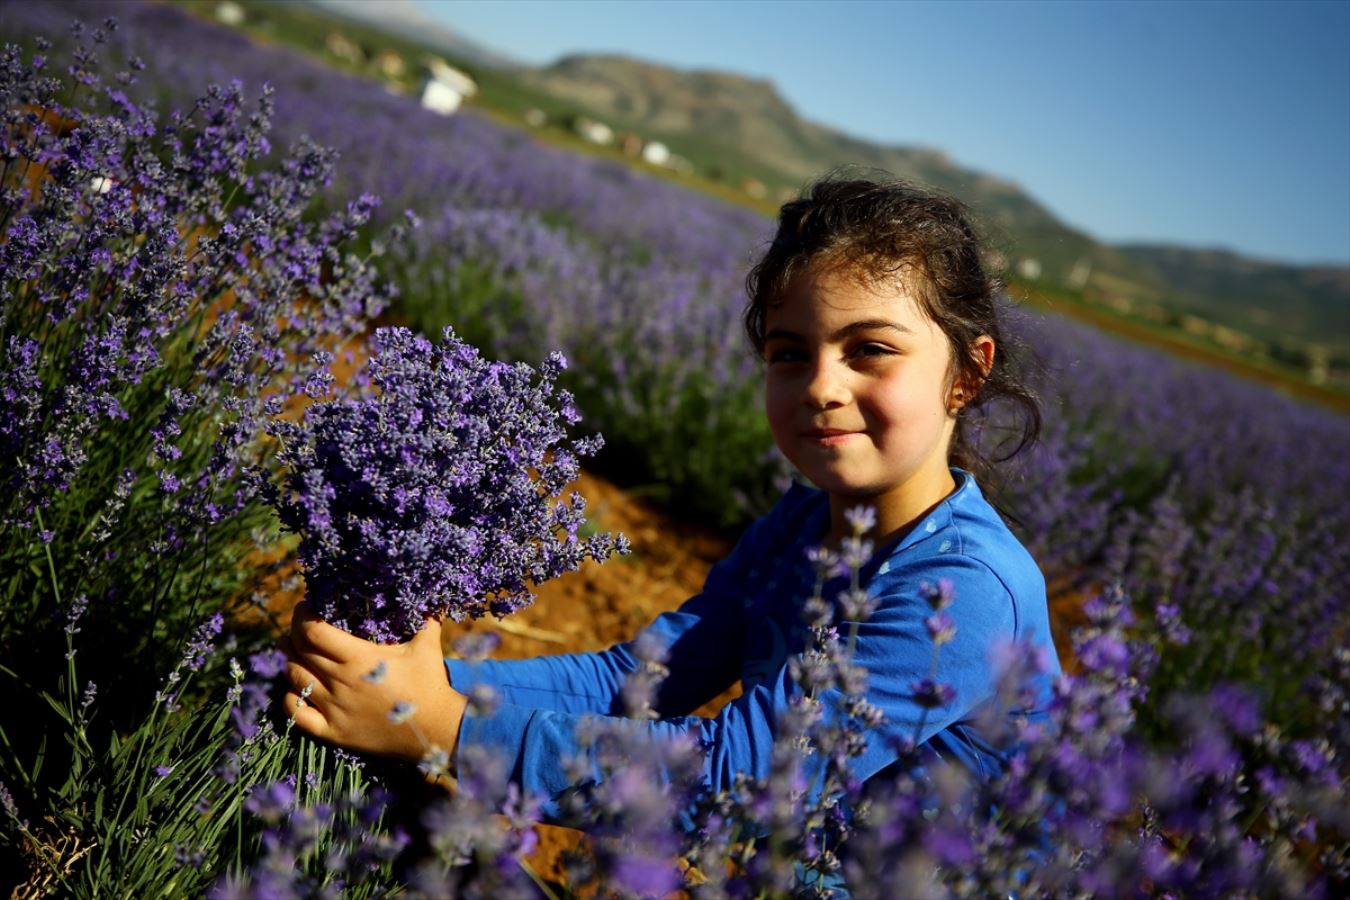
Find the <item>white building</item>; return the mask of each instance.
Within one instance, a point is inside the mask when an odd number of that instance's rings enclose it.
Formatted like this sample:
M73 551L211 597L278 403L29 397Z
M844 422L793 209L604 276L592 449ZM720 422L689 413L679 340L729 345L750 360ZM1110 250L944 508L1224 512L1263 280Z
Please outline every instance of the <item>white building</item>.
M424 108L443 115L453 114L462 104L465 99L477 93L477 85L468 75L437 58L431 58L427 63L428 76L423 85L420 101Z
M665 166L669 164L671 159L671 154L668 148L663 143L656 141L652 141L645 144L642 149L641 155L644 161L650 164L658 166Z
M604 145L611 144L614 140L615 136L611 127L605 123L582 117L577 119L574 126L576 133L589 142Z
M245 11L240 5L232 0L225 0L216 7L216 18L222 23L231 27L239 27L245 22Z

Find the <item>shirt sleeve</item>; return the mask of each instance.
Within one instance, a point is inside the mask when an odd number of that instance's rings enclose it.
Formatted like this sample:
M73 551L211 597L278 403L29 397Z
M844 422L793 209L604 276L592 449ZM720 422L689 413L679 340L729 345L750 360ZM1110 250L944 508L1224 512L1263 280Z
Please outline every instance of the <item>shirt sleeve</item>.
M864 780L896 760L887 735L917 735L919 744L972 713L995 692L989 654L995 642L1013 632L1011 597L1000 581L981 563L952 556L939 567L925 566L913 572L897 571L884 581L877 611L858 627L854 659L868 670L868 699L883 710L887 724L867 736L865 752L853 763L855 775ZM682 735L696 740L706 751L703 774L712 791L730 788L738 772L763 778L769 771L779 720L799 691L785 663L776 673L724 707L717 717L673 716L642 725L651 741ZM507 762L511 777L531 792L553 798L569 786L565 763L570 758L586 758L590 751L576 739L579 716L573 712L525 707L507 702L490 717L465 716L461 729L459 748L478 746ZM955 636L936 653L924 622L932 612L920 592L920 583L946 578L956 585L955 599L947 614L956 622ZM929 677L950 685L956 694L950 703L927 711L915 695L915 683ZM832 697L825 696L825 709L833 708ZM848 635L848 623L841 623L841 634Z
M886 722L883 731L868 736L866 752L854 763L860 777L867 778L895 760L888 738L912 739L917 745L927 745L956 725L971 723L996 695L996 677L992 655L996 646L1017 636L1014 598L1003 582L983 562L954 554L935 565L932 559L894 569L876 589L881 601L869 619L858 624L855 659L868 673L868 700L885 712ZM935 612L923 595L923 583L936 584L944 579L952 584L952 604L944 611L956 629L949 640L937 646L926 622ZM928 679L940 683L952 692L950 701L927 708L915 691L918 683ZM847 634L848 623L842 624L840 634Z
M622 715L621 690L626 676L639 666L633 647L644 637L657 639L666 650L669 674L657 698L656 710L664 716L686 714L730 686L739 676L744 630L744 602L748 566L760 551L765 519L748 529L731 553L712 567L702 590L674 611L661 614L635 638L604 651L474 663L456 659L445 660L451 684L462 693L479 684L490 686L505 705L568 713Z
M658 697L657 710L663 715L684 714L726 689L738 676L741 601L710 584L675 611L661 614L636 638L600 652L555 655L518 660L472 662L447 658L446 665L453 688L464 693L476 685L490 686L503 703L560 712L617 715L622 713L621 690L626 677L640 665L633 651L638 639L655 637L667 650L670 673Z

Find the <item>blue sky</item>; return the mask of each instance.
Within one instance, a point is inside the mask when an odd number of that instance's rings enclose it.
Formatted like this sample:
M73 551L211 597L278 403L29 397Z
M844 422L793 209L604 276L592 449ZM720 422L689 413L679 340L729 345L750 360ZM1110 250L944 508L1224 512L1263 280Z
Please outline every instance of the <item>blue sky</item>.
M769 78L804 117L879 142L936 147L965 165L1015 181L1065 221L1107 241L1146 240L1231 249L1263 258L1302 262L1350 262L1350 0L1310 2L907 2L568 2L521 0L418 0L424 9L456 31L524 62L541 65L569 52L619 52L685 68L713 68Z

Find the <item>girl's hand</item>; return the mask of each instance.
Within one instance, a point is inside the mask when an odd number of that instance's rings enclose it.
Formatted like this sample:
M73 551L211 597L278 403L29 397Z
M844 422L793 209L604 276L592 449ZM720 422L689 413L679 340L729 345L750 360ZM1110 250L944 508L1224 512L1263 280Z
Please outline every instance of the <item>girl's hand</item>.
M441 651L441 624L433 618L408 643L383 646L360 639L320 620L303 602L295 608L289 637L280 643L288 658L287 675L293 689L284 696L285 711L304 732L349 750L419 761L434 747L444 750L453 760L461 721L468 701L451 687Z

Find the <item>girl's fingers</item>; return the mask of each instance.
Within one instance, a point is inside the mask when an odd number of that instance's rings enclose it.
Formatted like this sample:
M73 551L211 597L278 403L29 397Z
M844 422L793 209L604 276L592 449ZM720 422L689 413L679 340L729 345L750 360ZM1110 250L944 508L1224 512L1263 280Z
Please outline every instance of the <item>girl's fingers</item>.
M288 661L302 667L327 680L333 680L341 674L342 666L338 662L317 653L302 651L297 642L288 637L283 637L279 642L279 647L287 657Z
M306 603L302 602L296 606L291 623L291 637L295 646L304 653L315 653L340 662L369 651L370 643L347 633L325 622L313 614Z
M302 700L299 694L295 692L288 692L283 699L284 709L288 718L294 719L295 725L312 736L322 739L327 739L329 730L327 721L320 710L310 703L308 699Z
M341 660L322 650L311 642L298 617L293 619L290 633L286 635L281 644L283 651L293 658L304 658L313 659L324 658L334 662L340 662Z
M286 677L292 688L299 695L305 695L307 699L319 703L328 699L330 694L327 688L315 673L304 666L294 661L288 661L286 668Z
M410 643L414 645L420 645L420 643L432 643L440 650L442 637L442 625L440 619L435 617L428 617L425 621L424 625L411 639Z

